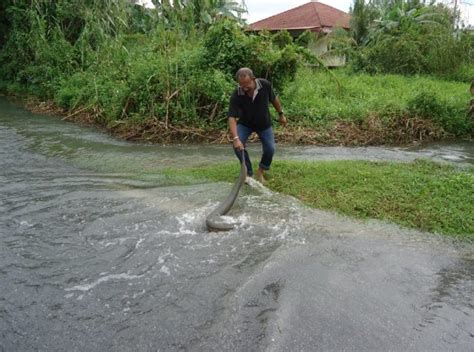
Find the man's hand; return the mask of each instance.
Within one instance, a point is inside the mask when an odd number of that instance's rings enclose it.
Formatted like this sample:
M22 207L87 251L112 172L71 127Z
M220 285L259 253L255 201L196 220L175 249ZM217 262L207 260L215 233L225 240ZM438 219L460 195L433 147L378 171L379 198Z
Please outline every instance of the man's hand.
M282 127L286 127L287 125L287 120L284 114L283 114L279 116L279 122Z
M243 144L240 140L241 139L235 139L233 142L233 147L238 150L244 150L245 148Z

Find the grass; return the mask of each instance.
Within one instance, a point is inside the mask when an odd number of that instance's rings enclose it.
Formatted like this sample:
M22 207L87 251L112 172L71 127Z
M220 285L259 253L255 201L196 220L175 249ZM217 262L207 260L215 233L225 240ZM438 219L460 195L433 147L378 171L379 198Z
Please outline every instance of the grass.
M426 112L431 116L421 116L437 120L444 128L448 124L440 118L445 116L450 119L456 120L460 126L456 126L452 132L461 134L467 132L460 127L467 129L466 108L470 99L469 84L461 82L444 81L433 77L423 76L379 75L359 74L352 73L347 69L333 71L342 85L340 90L332 76L323 71L313 71L309 69L300 69L294 82L288 84L282 92L282 100L288 116L292 117L292 123L305 127L313 127L318 124L327 124L338 119L350 121L362 121L371 116L376 116L387 119L404 114L414 117L417 111L411 111L410 107L419 95L426 95L432 100L436 100L439 106L444 107L442 112L434 108Z
M272 190L295 197L312 207L329 210L361 219L375 218L395 223L404 226L421 230L459 237L468 240L474 240L474 169L461 170L427 161L418 160L411 163L350 161L309 162L291 161L275 161L267 185ZM176 177L177 182L189 183L203 181L226 181L233 182L239 170L236 162L214 166L165 171L168 177Z

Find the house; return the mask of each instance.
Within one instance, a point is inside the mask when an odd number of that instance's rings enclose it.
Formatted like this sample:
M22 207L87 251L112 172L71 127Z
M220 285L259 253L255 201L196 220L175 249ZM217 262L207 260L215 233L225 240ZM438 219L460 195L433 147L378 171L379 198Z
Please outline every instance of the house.
M322 39L309 44L309 48L315 52L319 57L329 50L329 41L324 39L335 28L342 28L346 30L350 30L350 22L351 16L344 12L328 5L316 1L312 1L305 4L253 23L250 26L250 30L254 31L267 30L271 32L286 30L295 38L307 30L324 35ZM326 65L332 67L345 65L345 57L341 56L328 55L324 59Z

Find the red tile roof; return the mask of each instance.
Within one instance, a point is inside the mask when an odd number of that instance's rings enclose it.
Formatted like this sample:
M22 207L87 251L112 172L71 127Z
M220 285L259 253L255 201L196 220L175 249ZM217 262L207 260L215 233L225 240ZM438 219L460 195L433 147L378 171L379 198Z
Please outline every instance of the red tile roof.
M256 22L251 24L250 27L253 30L261 30L265 29L270 30L293 29L308 29L317 31L325 28L340 27L348 29L351 28L349 24L351 16L344 12L325 4L315 1L311 1L311 2Z

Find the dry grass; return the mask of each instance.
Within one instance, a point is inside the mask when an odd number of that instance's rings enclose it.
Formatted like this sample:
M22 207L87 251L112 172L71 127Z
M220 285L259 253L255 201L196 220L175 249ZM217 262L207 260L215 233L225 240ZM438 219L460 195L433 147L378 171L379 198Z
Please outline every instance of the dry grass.
M275 129L275 137L278 143L292 144L362 146L367 145L402 145L411 143L415 141L424 142L439 140L449 136L429 120L418 118L413 118L406 115L393 117L388 121L374 115L363 121L356 121L338 120L328 126L320 126L316 129L301 127L292 127L291 124L285 129L279 127ZM163 121L153 118L139 124L125 120L120 120L109 126L104 126L97 123L100 111L85 107L78 108L73 111L65 111L52 102L44 102L31 98L23 102L27 109L35 113L60 116L62 120L66 120L99 127L118 137L126 140L162 143L202 143L221 144L230 143L231 139L226 129L213 129L195 128L187 126L166 125ZM251 140L255 140L259 137L254 135Z

